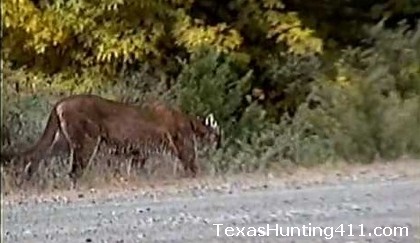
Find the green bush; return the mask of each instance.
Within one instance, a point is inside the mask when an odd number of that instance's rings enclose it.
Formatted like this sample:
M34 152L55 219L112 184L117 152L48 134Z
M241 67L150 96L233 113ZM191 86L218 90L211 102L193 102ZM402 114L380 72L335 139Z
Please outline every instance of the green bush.
M310 166L323 163L336 157L329 140L321 137L316 134L308 134L307 131L311 128L311 124L307 121L296 117L292 119L284 117L279 124L270 123L266 122L264 129L254 133L246 140L237 140L222 151L217 151L208 161L208 170L213 173L240 172L251 172L257 170L268 170L273 167L280 168L299 165L304 166Z
M12 144L24 145L26 147L34 143L41 134L48 118L48 115L52 106L45 97L43 97L36 95L32 95L23 97L13 102L9 101L7 111L4 115L4 125L8 130L12 137Z
M268 57L262 69L262 72L259 78L255 83L264 90L266 90L266 96L264 100L264 103L270 117L278 119L285 113L293 114L296 110L306 99L311 90L311 84L316 78L322 70L321 60L316 55L297 55L280 53L282 54L274 54Z
M311 165L344 159L351 162L370 162L376 159L396 159L404 155L415 156L420 154L420 97L419 93L420 77L420 50L419 46L420 36L418 29L409 31L403 27L395 31L387 30L379 25L369 30L371 38L367 40L367 47L358 47L345 49L333 67L334 72L322 72L319 60L314 57L292 57L286 62L281 55L278 60L273 59L271 68L262 76L254 77L263 79L260 83L268 82L274 93L279 94L283 92L282 98L276 104L276 98L268 97L263 106L256 103L248 104L235 124L236 132L247 136L236 136L233 130L227 135L230 141L222 151L217 151L209 160L208 167L215 173L222 173L228 171L252 171L258 169L266 169L276 164L285 166L290 164ZM240 98L249 95L238 91L234 97L214 92L228 86L228 76L240 81L240 76L230 74L234 68L222 69L223 65L217 66L220 59L204 55L200 59L194 60L189 64L186 77L188 82L184 82L184 108L207 112L211 107L221 112L225 112L227 118L231 118L235 112L224 106L229 96L237 105L235 110L241 110ZM277 116L282 114L279 123L273 122ZM288 110L294 115L289 117Z
M227 138L237 138L240 136L245 137L247 133L245 130L249 130L251 126L254 126L253 132L258 130L258 122L263 118L264 114L255 115L256 110L251 107L252 103L246 100L246 96L250 93L251 87L251 81L253 77L253 72L246 67L240 65L231 57L222 53L207 49L203 49L194 55L188 64L185 64L177 80L178 85L176 89L179 104L184 111L194 114L204 116L210 113L214 113L215 117L221 124ZM251 117L246 113L253 112L253 121L250 121Z
M12 70L7 62L4 66L4 81L2 89L2 126L9 133L12 146L29 146L31 142L35 142L36 135L40 135L43 129L44 122L46 122L49 111L50 105L48 101L48 96L42 95L41 89L37 93L35 86L36 86L36 82L31 83L32 79L36 81L37 77L28 73L25 69Z
M374 44L369 48L351 48L344 51L342 56L336 65L336 77L320 79L314 86L310 100L319 104L316 109L302 109L313 125L315 133L332 141L337 154L348 161L361 161L370 162L377 158L388 159L394 159L404 155L420 155L420 91L420 29L409 31L405 28L401 28L395 31L385 30L379 25L371 30L372 37L369 42Z

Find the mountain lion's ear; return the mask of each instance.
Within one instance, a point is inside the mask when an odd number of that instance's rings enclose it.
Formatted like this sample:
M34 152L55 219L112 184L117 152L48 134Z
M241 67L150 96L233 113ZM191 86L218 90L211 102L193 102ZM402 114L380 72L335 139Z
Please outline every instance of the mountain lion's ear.
M209 119L208 115L205 119L204 124L207 126L209 126L210 122L209 123Z
M215 121L213 113L211 113L206 117L205 124L205 125L209 126L215 129L219 128L218 127L218 124L216 120Z

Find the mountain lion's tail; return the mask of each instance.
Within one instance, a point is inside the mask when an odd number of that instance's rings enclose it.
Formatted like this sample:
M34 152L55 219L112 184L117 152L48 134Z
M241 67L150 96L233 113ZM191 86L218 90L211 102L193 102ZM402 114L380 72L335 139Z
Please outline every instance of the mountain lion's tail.
M56 132L60 129L59 123L59 119L55 107L51 112L47 123L43 133L40 139L32 147L25 151L20 153L19 152L13 153L1 153L1 161L6 161L10 160L14 158L37 158L43 155L53 143L55 136Z

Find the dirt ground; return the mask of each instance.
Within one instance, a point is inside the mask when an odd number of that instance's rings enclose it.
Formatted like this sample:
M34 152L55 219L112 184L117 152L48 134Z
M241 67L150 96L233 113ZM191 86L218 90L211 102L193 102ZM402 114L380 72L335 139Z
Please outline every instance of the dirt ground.
M135 185L123 184L111 187L92 188L70 191L55 191L41 194L31 193L6 195L3 199L2 237L5 242L171 242L350 242L420 242L420 161L405 160L391 163L377 163L369 165L339 165L265 174L246 174L231 176L158 181L150 181ZM284 235L287 227L293 226L302 228L303 225L320 228L325 235L307 236L298 235L282 236L276 229L282 228ZM385 234L398 227L406 227L408 236L398 236L380 237L374 235L375 227L390 227L383 231L376 231ZM243 236L241 231L246 234L261 236Z

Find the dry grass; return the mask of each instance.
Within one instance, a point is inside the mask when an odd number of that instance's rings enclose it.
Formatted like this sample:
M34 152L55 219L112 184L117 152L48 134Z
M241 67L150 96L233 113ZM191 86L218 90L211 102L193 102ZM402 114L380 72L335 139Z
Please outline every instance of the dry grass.
M239 186L243 190L250 190L269 187L290 188L294 188L299 185L302 186L308 186L320 184L330 184L339 181L365 181L390 179L394 179L398 177L411 178L419 178L420 174L419 160L404 159L390 162L378 161L371 164L349 164L345 162L332 163L328 163L309 168L305 168L301 166L290 167L286 170L280 168L257 172L233 174L231 173L215 176L207 174L203 174L194 179L189 177L175 176L168 174L164 174L165 168L170 164L164 164L163 160L160 160L160 164L156 166L156 176L142 176L142 172L139 172L139 176L134 176L121 180L118 178L113 178L106 180L95 178L94 186L88 187L87 184L83 184L76 190L57 189L41 190L36 191L32 190L24 191L20 187L20 191L14 191L4 196L4 200L8 203L20 203L27 200L36 202L43 201L61 201L94 200L98 198L106 199L133 193L155 199L164 196L176 195L183 192L190 193L192 189L217 190L230 190L230 188ZM99 183L99 181L106 181L106 183Z
M83 176L79 178L77 189L96 188L107 186L114 186L128 183L134 185L140 184L151 179L166 180L178 179L184 177L183 171L179 161L172 157L167 155L157 156L148 159L143 169L133 167L130 159L126 159L115 156L98 153L88 168L84 172ZM4 194L11 194L24 191L26 192L43 193L54 190L67 190L71 188L71 182L68 173L70 170L69 158L56 156L41 161L39 168L33 175L31 179L27 180L23 179L22 174L17 166L2 167L1 174L3 189ZM176 174L174 174L174 166L176 166Z

